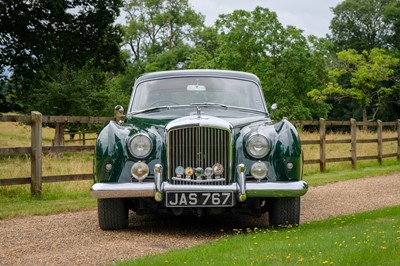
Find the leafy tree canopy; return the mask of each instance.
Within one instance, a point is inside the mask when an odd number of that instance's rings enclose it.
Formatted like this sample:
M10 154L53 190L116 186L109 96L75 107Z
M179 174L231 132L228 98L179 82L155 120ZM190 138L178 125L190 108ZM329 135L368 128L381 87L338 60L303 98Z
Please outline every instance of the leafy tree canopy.
M187 59L188 54L183 51L188 50L194 37L195 30L204 26L204 16L192 9L187 0L131 0L124 3L124 10L127 14L126 19L127 24L124 28L124 42L129 48L132 58L133 63L137 65L144 71L151 71L167 69L173 69L181 67ZM145 65L149 62L150 66Z
M364 50L370 51L374 48L388 48L395 47L399 50L400 16L400 5L398 0L345 0L332 9L334 16L330 23L331 37L335 45L337 51L345 50L349 48L355 49L360 52Z
M393 68L399 63L399 59L386 54L385 49L375 48L370 51L372 52L364 51L360 53L353 49L350 49L337 53L338 66L329 71L330 81L323 91L313 90L309 94L313 99L322 100L326 100L328 96L332 96L339 100L344 97L354 99L358 102L363 114L363 121L367 121L368 116L367 109L371 107L372 113L369 120L375 120L379 109L385 104L385 100L398 88L395 82Z
M315 37L306 38L302 35L302 31L292 27L285 28L278 20L275 13L258 6L254 11L250 12L242 10L237 10L230 14L220 15L214 28L206 28L202 33L203 39L196 40L196 53L191 56L190 67L200 67L230 69L251 72L259 76L265 90L266 99L269 104L276 102L282 107L274 114L278 116L285 116L289 118L306 119L321 117L326 117L329 106L323 102L316 104L307 97L307 92L314 88L319 88L324 85L324 81L327 77L325 72L326 66L325 56L329 54L327 48L329 47L328 43Z
M47 0L21 1L11 0L0 2L0 71L4 74L4 69L9 68L11 73L10 86L14 92L14 97L18 99L20 108L25 111L29 111L32 106L31 98L33 90L46 97L45 91L39 92L44 81L51 83L63 65L77 69L88 67L101 71L112 73L117 73L124 68L124 61L120 52L121 32L118 26L112 25L119 12L119 8L123 3L119 0L100 1L92 0ZM63 106L58 101L52 104ZM68 112L68 109L59 112Z

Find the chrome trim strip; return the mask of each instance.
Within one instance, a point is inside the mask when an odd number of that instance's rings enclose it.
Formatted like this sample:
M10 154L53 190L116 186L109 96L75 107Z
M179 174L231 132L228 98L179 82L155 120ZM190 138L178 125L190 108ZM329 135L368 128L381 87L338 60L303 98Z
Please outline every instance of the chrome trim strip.
M174 185L167 182L163 182L163 192L184 192L188 191L195 192L228 192L226 191L233 192L237 193L237 184L233 183L229 185L206 185L202 186L194 185Z
M299 181L295 182L268 182L264 183L254 182L246 182L246 191L247 197L251 198L264 197L297 197L302 196L307 193L308 188L308 184L304 181Z
M98 183L94 184L91 188L91 195L99 199L112 198L130 198L151 197L155 197L155 182L149 183Z
M241 203L242 202L246 200L246 184L245 180L246 180L245 174L246 168L244 164L240 164L237 166L238 178L238 186L239 192L238 199Z
M161 202L163 198L162 187L161 188L162 182L162 176L161 171L162 173L162 168L161 164L156 164L154 167L155 179L154 177L155 185L155 189L156 191L154 197L157 202Z
M209 183L215 183L222 182L226 181L225 178L207 179L203 179L199 180L195 179L188 179L184 178L172 177L172 180L176 181L189 182L202 184Z
M91 189L91 194L95 197L100 199L107 198L129 198L154 197L156 193L156 187L155 183L95 183ZM308 189L308 184L304 181L299 181L295 182L267 182L263 183L259 182L246 182L246 194L247 198L283 197L298 197L304 195ZM167 192L183 192L187 191L200 192L219 192L230 191L235 193L239 193L239 187L238 183L233 183L229 185L206 185L202 186L190 185L173 185L167 182L162 182L161 189L162 193Z

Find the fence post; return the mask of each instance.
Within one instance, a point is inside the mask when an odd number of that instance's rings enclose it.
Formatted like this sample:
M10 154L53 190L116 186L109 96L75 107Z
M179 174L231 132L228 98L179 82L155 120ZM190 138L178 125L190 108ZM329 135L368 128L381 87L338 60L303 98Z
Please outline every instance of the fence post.
M320 125L320 172L325 172L326 170L326 126L325 119L321 118L320 119L319 123Z
M378 159L379 165L382 165L383 152L382 141L382 122L383 121L379 120L377 122L377 128L378 146Z
M354 119L352 119L350 120L351 124L351 152L352 164L352 168L355 169L357 168L357 160L356 139L356 129L357 131L356 120Z
M400 160L400 119L398 119L397 122L397 140L398 144L397 155L397 160Z
M42 191L42 114L36 111L32 111L31 114L31 195L40 195Z

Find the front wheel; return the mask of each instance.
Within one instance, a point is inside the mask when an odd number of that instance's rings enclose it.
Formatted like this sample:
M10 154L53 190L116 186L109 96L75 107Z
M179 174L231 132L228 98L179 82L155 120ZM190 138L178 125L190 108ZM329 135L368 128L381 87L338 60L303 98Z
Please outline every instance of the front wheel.
M124 229L128 227L128 209L126 206L124 199L116 199L98 199L98 213L99 225L101 229L106 230L113 230Z
M294 226L299 224L300 220L300 197L291 197L289 198L273 198L269 210L269 223L270 227L285 226L292 225Z

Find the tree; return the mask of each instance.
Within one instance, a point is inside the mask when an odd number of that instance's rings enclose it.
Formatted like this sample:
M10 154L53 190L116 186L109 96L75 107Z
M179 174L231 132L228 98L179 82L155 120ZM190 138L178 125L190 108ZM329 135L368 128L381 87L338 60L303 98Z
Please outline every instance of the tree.
M307 91L324 86L324 81L327 77L326 72L325 47L327 43L320 39L313 37L307 38L302 35L302 31L292 27L285 28L278 20L275 13L258 6L254 11L250 12L242 10L237 10L230 14L220 15L213 29L206 29L202 33L203 39L196 40L196 53L191 55L190 67L201 67L218 68L251 72L255 74L261 79L268 104L276 102L281 106L274 114L278 116L285 116L289 118L304 119L309 119L326 116L329 109L328 105L322 102L317 104L307 97Z
M375 120L379 110L385 104L385 100L396 90L398 90L398 85L393 75L394 71L393 68L399 63L399 59L393 57L387 54L384 49L375 48L368 52L366 50L359 54L355 49L350 49L337 53L338 66L329 71L330 82L323 91L314 90L308 94L314 99L326 100L328 96L332 96L337 99L346 98L356 99L362 111L363 121L368 121L368 115L367 111L370 107L372 112L369 117L369 120Z
M400 51L400 2L398 1L392 1L385 7L384 16L384 20L386 24L390 25L392 34L390 37L389 42L393 47L399 51Z
M193 38L193 34L197 28L203 27L204 20L204 16L194 11L190 6L187 0L131 0L124 3L124 10L127 14L126 19L127 24L124 28L124 42L128 46L132 56L133 63L139 66L142 71L149 70L175 69L184 63L187 59L182 51L189 49L191 43ZM168 59L172 61L168 64L157 62L159 58L160 60ZM147 62L150 62L151 66L146 67Z
M6 68L10 68L10 80L18 90L16 96L23 101L21 108L28 112L31 105L30 98L31 92L38 89L41 81L50 81L56 73L51 73L62 68L58 65L66 65L79 69L85 67L91 67L95 69L116 74L124 68L124 62L120 52L119 45L121 41L121 33L119 27L112 24L119 13L119 8L122 4L120 0L101 1L91 0L65 0L49 1L45 0L23 1L15 1L11 0L0 2L0 66L2 74Z
M399 24L399 19L397 15L399 14L399 4L397 0L345 0L332 9L334 16L331 21L330 28L332 33L331 38L335 45L337 51L339 51L351 48L361 52L364 50L370 51L374 48L389 48L396 44L396 33L398 37L399 32L398 28Z

